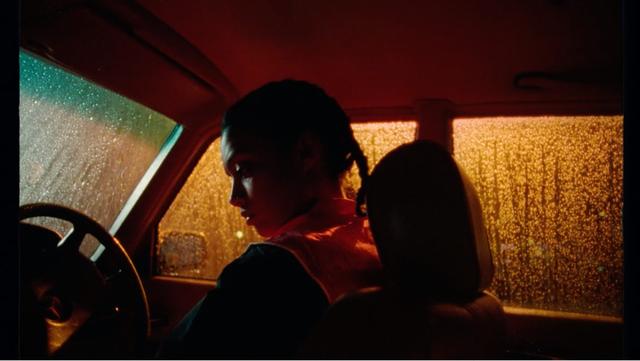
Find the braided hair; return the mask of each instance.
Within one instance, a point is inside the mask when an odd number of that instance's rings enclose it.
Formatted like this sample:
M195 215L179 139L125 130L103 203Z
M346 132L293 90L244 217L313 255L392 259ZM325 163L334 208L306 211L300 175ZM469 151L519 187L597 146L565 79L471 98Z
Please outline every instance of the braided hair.
M368 168L367 159L353 134L348 117L336 100L324 92L319 86L305 81L286 79L280 81L270 82L247 94L228 109L224 116L222 126L223 131L232 126L236 129L245 129L274 140L276 145L283 150L289 150L304 132L309 132L317 137L323 145L329 174L336 179L341 179L354 163L358 166L361 185L356 197L356 214L360 216L367 215L364 210L366 182L368 177Z

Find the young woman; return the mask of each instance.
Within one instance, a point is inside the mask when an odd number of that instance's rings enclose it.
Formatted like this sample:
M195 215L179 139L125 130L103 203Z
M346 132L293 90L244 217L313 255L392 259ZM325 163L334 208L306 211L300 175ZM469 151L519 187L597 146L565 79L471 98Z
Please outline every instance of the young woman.
M348 118L337 102L317 86L303 81L284 80L267 84L250 93L227 110L222 125L222 162L233 184L229 202L240 209L241 215L267 240L250 246L244 254L225 267L218 280L217 287L198 303L179 325L161 355L166 357L279 358L293 357L309 331L333 301L347 292L378 284L381 267L362 207L365 192L359 190L356 202L344 198L340 181L354 163L358 166L362 184L366 186L367 161L353 135Z

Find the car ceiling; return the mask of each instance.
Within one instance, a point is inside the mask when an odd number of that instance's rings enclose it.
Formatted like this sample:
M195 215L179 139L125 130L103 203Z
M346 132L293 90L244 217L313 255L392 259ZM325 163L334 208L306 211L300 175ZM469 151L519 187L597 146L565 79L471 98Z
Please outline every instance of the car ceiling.
M306 1L284 0L221 1L139 0L142 5L185 38L213 62L242 95L267 81L285 78L305 79L322 85L348 109L411 106L417 99L443 98L462 104L520 101L615 98L620 96L622 63L621 7L617 1L540 0L512 1L501 0L389 1ZM521 72L543 72L546 76L526 80L531 87L514 87L514 77Z
M422 99L446 99L457 104L477 104L513 102L620 101L622 89L622 29L620 0L445 0L419 1L397 0L344 1L244 0L132 0L122 1L96 0L24 0L21 4L21 46L93 81L150 107L189 127L211 127L212 122L231 101L266 82L286 78L304 79L319 84L353 114L361 110L393 115L396 108L411 113Z

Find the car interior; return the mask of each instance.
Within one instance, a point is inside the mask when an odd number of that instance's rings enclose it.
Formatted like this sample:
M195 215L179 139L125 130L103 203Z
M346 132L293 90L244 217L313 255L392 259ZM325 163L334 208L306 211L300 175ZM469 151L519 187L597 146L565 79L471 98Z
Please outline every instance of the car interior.
M19 61L19 195L20 299L19 355L25 358L151 358L186 313L213 287L223 268L261 238L229 203L230 182L220 162L221 121L226 109L246 93L272 80L299 79L317 84L337 100L349 116L354 133L368 159L371 177L366 209L382 257L397 257L406 268L385 270L403 289L362 289L335 302L300 352L299 358L502 358L521 359L626 358L630 340L625 336L626 256L625 148L627 121L623 112L623 2L616 0L433 1L149 0L22 0L20 4ZM361 183L354 169L343 180L344 195L353 199Z

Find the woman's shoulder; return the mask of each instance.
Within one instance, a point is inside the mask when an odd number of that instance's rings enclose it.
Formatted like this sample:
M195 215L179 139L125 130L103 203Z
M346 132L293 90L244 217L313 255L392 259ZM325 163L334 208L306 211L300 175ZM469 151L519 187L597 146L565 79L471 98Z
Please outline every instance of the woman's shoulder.
M249 245L243 254L238 257L226 266L221 275L221 276L231 271L249 271L255 269L267 267L273 271L275 271L283 267L287 268L295 265L295 259L285 250L272 244L261 242L263 243L254 243Z
M258 243L250 245L244 253L225 267L218 280L218 288L240 288L250 290L258 290L267 287L271 289L297 287L317 288L316 284L295 256L285 249L268 243Z

